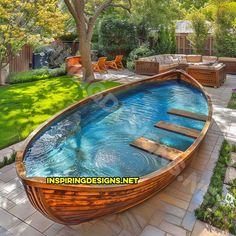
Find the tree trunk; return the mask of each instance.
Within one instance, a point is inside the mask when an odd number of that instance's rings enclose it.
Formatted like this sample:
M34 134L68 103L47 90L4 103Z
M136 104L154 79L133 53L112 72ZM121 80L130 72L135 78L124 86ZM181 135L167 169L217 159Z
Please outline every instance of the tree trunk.
M0 62L0 85L5 85L6 83L6 78L8 77L9 73L9 63L4 63Z
M91 42L88 40L86 40L80 39L79 46L79 50L82 58L83 74L83 81L88 82L93 81L95 79L93 70L92 66L91 55Z

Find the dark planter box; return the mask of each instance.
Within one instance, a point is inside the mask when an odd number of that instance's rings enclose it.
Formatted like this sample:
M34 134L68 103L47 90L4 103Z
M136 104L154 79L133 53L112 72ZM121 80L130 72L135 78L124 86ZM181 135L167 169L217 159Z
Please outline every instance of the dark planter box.
M42 53L43 54L38 53L34 53L33 56L33 67L32 65L33 69L35 69L45 67L45 66L48 67L48 57L47 55Z

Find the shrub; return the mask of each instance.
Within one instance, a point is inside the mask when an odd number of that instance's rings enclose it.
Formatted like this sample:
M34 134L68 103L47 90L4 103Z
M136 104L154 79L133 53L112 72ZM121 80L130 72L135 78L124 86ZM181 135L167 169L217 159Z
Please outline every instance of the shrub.
M206 18L204 14L200 12L194 12L193 14L192 12L191 19L190 17L192 23L193 33L188 36L188 39L191 43L193 47L194 51L194 53L199 54L204 54L205 50L205 46L207 42L208 36L209 26L206 21Z
M60 68L50 69L46 68L36 69L24 72L10 74L7 79L7 82L11 84L13 84L29 82L55 77L61 76L66 74L64 65L63 64Z
M176 42L175 33L175 29L173 25L169 26L161 26L160 25L159 30L153 30L149 32L148 37L148 41L151 49L155 51L155 54L162 54L175 53L176 49Z
M114 18L109 16L110 17L105 17L101 22L100 28L99 41L100 50L103 51L104 54L109 55L113 57L116 55L121 54L125 56L127 56L137 45L136 29L134 24L126 20L122 20Z
M149 46L146 44L144 44L139 47L135 49L130 53L127 63L127 68L130 70L134 70L135 64L135 60L136 60L142 57L146 57L150 56L154 54L154 51L152 50L150 50Z
M214 44L217 56L224 56L235 57L236 55L236 50L235 52L236 44L236 29L235 24L236 12L235 10L236 4L235 2L229 3L223 1L222 3L217 6L217 11L215 22L215 29L214 36L215 44Z
M0 160L0 168L4 167L4 166L12 164L14 161L15 163L16 153L13 153L9 158L5 157L4 158L1 162Z
M226 171L227 165L230 159L230 152L236 149L236 146L232 146L226 141L224 141L221 148L219 158L214 170L208 190L201 205L195 212L197 218L214 226L224 230L229 230L232 234L236 234L236 201L232 204L227 204L223 198L222 194L223 190L224 179ZM236 179L229 190L230 194L232 194L236 199Z

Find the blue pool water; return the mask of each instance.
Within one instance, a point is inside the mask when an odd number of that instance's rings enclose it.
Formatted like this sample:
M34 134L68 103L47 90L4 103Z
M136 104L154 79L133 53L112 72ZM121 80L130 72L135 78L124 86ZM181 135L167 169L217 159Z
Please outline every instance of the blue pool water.
M133 141L141 136L184 151L194 142L194 139L155 128L153 125L159 121L166 121L199 130L203 128L204 122L189 119L167 114L167 111L173 108L182 109L206 115L208 114L208 106L205 96L198 90L182 82L176 80L162 83L152 83L138 86L115 94L111 96L106 101L102 101L107 105L105 109L101 107L101 102L92 102L65 115L55 122L42 133L35 140L28 149L24 160L28 177L37 176L45 177L54 176L95 176L142 176L166 166L169 162L166 160L147 153L129 145Z

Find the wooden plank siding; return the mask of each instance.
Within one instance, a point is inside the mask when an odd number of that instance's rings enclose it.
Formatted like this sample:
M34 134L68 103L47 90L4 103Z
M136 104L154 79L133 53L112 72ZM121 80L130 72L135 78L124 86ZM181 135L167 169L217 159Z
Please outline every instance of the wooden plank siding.
M30 69L32 64L32 55L33 51L31 46L27 45L24 45L20 53L17 56L13 57L13 55L9 64L9 72L12 73L24 71L26 71Z

